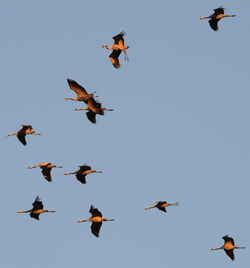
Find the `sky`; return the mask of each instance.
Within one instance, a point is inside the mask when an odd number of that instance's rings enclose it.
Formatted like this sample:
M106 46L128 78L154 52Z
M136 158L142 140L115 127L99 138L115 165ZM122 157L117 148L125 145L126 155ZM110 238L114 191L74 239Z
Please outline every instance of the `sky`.
M2 168L0 187L1 219L1 268L55 268L99 266L110 268L144 267L149 268L162 266L175 268L192 267L246 267L249 263L250 188L249 66L249 18L250 2L246 0L236 1L165 1L110 1L61 1L19 1L11 0L2 2L0 19L1 39L0 62L1 86L0 112L2 116L0 147ZM72 112L76 108L85 107L81 102L65 101L66 97L75 98L75 93L69 89L66 78L74 79L90 93L95 91L103 107L115 109L98 117L96 125L88 121L84 111ZM125 44L131 47L127 51L129 61L124 61L124 55L120 56L121 69L117 70L112 66L108 56L110 52L100 47L104 44L113 45L112 37L122 31L126 31ZM77 224L77 220L90 218L89 209L91 204L98 208L105 218L114 218L115 222L104 222L98 239L91 233L89 223ZM228 234L233 237L237 246L247 246L246 250L235 250L235 262L231 261L224 252L208 250L223 245L221 237ZM227 14L236 14L236 18L225 18L219 22L219 31L214 33L206 20L200 21L199 17L208 16L222 4ZM29 210L38 194L46 209L57 211L52 214L47 213L40 216L40 221L30 218L28 214L16 214L16 210ZM85 163L104 173L87 175L87 185L80 184L74 176L62 176L66 172L72 172ZM22 124L30 124L41 136L27 135L27 146L23 146L15 137L5 138L8 134L19 130ZM39 167L28 171L27 167L41 162L51 162L64 168L51 170L53 182L49 183L43 178ZM178 207L169 207L167 214L155 209L144 211L145 207L152 205L159 200L181 203Z

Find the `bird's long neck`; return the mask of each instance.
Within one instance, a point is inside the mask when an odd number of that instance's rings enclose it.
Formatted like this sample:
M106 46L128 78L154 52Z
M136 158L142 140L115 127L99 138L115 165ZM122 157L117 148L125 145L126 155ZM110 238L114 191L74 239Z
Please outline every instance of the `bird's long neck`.
M16 212L17 214L22 213L28 213L32 211L32 209L25 211L18 211Z
M219 248L212 248L209 250L219 250L223 249L223 246Z
M48 210L44 210L44 212L48 212L55 213L56 211L51 210L53 211Z
M88 110L90 108L87 107L85 108L77 108L72 111L75 111L84 110Z
M210 19L210 17L200 17L201 20L206 19Z
M152 207L147 207L143 210L146 210L154 208L156 206L150 206Z
M38 167L40 165L36 165L34 166L30 166L26 169L32 169Z
M115 219L105 219L104 217L103 221L115 221Z
M67 175L76 174L76 172L70 172L72 173L68 172L63 175Z
M78 101L76 100L78 99L67 98L63 99L66 100Z
M17 135L17 131L16 133L12 133L8 134L7 138L8 137L13 136L13 135Z
M113 49L113 45L109 47L105 44L101 47L104 48L106 48L108 50L112 50Z
M246 249L246 247L240 247L236 246L233 248L238 249Z
M80 220L78 221L77 222L77 223L86 222L89 220Z

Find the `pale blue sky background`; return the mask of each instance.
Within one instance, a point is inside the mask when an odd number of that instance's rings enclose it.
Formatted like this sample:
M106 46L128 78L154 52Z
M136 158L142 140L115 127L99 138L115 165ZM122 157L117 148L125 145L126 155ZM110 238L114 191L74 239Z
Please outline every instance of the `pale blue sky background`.
M250 247L250 221L249 202L250 173L249 82L249 15L250 1L197 1L66 1L62 0L25 1L2 1L0 18L1 40L0 58L1 88L0 110L2 117L0 146L2 169L0 190L1 216L1 268L35 268L102 267L113 268L142 267L146 268L159 267L181 268L186 267L247 267L249 263L249 249L235 251L236 260L232 262L224 252L212 252L208 249L223 245L222 236L228 234L235 238L236 245ZM103 106L116 110L97 117L97 124L93 125L87 119L84 112L72 112L74 108L85 106L80 103L64 101L65 97L76 97L67 85L66 78L74 79L90 92L96 91ZM121 69L117 71L110 63L107 51L100 48L103 43L113 44L112 37L122 31L126 31L125 43L130 46L128 51L129 63L120 55ZM91 204L97 207L106 218L116 218L115 222L104 223L98 239L92 235L88 223L76 224L77 220L90 217L88 211ZM219 5L224 5L228 14L237 14L235 18L226 18L219 23L220 30L214 33L206 21L200 21L199 16L209 16ZM56 210L57 214L43 214L37 222L28 215L18 215L15 211L30 209L36 195L40 196L46 209ZM105 173L88 175L86 185L82 185L72 176L63 176L64 172L77 170L77 166L85 163ZM31 124L42 136L28 136L26 148L14 137L6 138L7 134L19 130L22 123ZM65 168L52 170L53 183L49 183L43 179L40 169L29 170L25 168L41 162L52 162ZM167 215L158 210L144 211L145 207L159 200L180 201L180 207L169 207Z

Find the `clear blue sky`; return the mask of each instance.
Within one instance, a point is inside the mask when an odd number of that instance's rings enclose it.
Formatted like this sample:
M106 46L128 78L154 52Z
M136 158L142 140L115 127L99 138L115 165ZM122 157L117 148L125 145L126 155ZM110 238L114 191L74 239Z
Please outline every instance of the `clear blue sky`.
M105 268L152 267L170 267L175 268L192 267L247 267L249 263L249 249L235 251L236 260L232 262L223 251L213 252L208 249L223 245L222 236L228 234L235 238L236 245L250 247L250 216L249 209L250 197L249 94L249 16L250 4L248 0L236 1L124 1L47 1L13 1L2 1L0 21L1 37L0 63L1 83L1 170L0 196L1 210L1 268L57 268L100 266ZM84 107L81 103L64 101L64 97L76 97L67 84L66 78L74 79L90 92L96 91L104 107L113 108L115 112L106 112L103 117L97 115L97 124L93 125L87 119L84 112L73 112L73 108ZM120 56L121 69L117 70L110 64L108 51L100 49L103 43L113 44L112 37L122 31L126 31L125 43L130 46L128 50L129 62L124 62L124 55ZM99 238L92 236L89 223L76 224L77 220L89 218L88 210L91 204L97 207L106 218L116 218L115 222L103 223ZM236 18L226 18L220 21L218 32L213 32L206 21L200 21L199 16L207 16L220 5L225 6L227 14L236 14ZM38 222L24 214L16 214L17 210L30 209L36 195L40 196L46 209L57 210L56 214L43 214ZM72 176L62 176L65 172L75 171L78 165L87 163L97 170L102 170L104 174L92 174L87 177L87 185L82 185ZM31 124L42 136L28 136L26 148L14 137L6 138L7 134L20 129L20 124ZM49 161L64 168L52 170L53 183L49 183L44 180L39 169L27 170L28 166ZM170 207L166 214L158 210L143 211L145 207L159 200L180 201L180 207Z

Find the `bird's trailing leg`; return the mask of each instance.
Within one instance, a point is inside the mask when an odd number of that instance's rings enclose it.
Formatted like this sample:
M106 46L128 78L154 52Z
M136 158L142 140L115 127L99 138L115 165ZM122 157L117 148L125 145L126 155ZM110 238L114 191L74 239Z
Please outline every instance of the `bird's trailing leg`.
M168 204L168 206L179 206L179 202L174 202L176 203Z
M37 133L33 131L32 133L27 133L27 135L30 134L41 135L41 133Z
M129 61L129 59L127 55L127 53L124 49L123 51L125 55L125 60Z
M114 109L101 108L101 110L108 111L114 111Z

